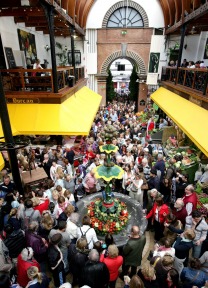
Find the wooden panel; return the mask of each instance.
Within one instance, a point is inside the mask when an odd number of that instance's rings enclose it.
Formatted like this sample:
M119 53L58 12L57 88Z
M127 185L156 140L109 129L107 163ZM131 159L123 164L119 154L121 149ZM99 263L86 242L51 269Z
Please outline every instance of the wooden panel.
M175 20L176 24L180 19L181 17L182 9L181 0L174 0L175 2L176 13L175 14Z
M83 13L85 8L85 4L86 5L88 0L82 0L79 11L79 26L82 22L83 20Z
M66 10L67 13L68 11L68 0L62 0L61 3L61 7L65 10Z
M200 7L201 1L202 0L193 0L193 10L195 10Z
M76 17L76 21L79 25L79 20L80 16L79 13L82 0L77 0L76 2L75 13Z
M86 25L87 17L91 7L92 7L92 5L94 2L94 0L88 0L88 1L85 6L85 8L83 12L83 16L81 25L83 26L81 27L85 27Z
M74 20L75 18L75 14L76 0L68 0L68 12L69 16L73 18Z
M1 4L0 2L0 7L4 8L11 7L17 7L21 6L21 0L5 0L7 1L2 0L1 2L0 0Z
M191 12L191 0L183 0L182 3L182 11L184 17L187 11L188 14L189 13Z
M160 3L163 11L165 26L165 28L169 27L167 26L170 25L169 9L168 7L167 0L160 0Z
M171 0L167 1L167 2L169 10L170 20L170 25L172 26L175 22L175 13L176 9L175 8L175 4L174 0Z

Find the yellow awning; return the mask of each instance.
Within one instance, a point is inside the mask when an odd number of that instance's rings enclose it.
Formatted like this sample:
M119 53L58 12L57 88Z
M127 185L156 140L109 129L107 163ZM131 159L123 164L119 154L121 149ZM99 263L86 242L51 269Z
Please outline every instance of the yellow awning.
M88 88L85 86L61 104L8 104L8 108L11 125L12 125L13 135L30 135L34 134L39 135L88 135L93 121L99 107L102 97ZM0 133L2 132L0 128ZM0 134L0 136L4 135Z
M195 144L207 157L208 155L208 138L207 134L208 128L208 111L189 101L170 91L166 89L161 87L155 92L151 95L151 99L173 120L176 124Z
M0 171L4 168L5 164L2 154L0 152Z

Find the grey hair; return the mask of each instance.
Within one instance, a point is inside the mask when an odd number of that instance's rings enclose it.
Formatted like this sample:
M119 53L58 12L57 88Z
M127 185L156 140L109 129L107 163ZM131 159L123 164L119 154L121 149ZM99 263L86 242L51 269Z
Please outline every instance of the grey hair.
M96 249L92 249L89 253L89 257L88 255L89 259L89 260L97 262L99 261L99 254L97 250Z
M74 212L70 215L69 219L70 221L76 224L78 221L80 217L79 213Z
M184 206L184 202L182 198L179 198L175 201L180 203L177 204L181 205L182 208Z
M150 193L154 193L158 192L157 189L154 188L150 190Z
M32 221L29 225L29 230L33 231L33 232L37 230L39 226L39 225L37 221Z
M28 248L24 248L21 253L22 258L24 261L28 261L27 260L32 258L34 254L34 252L32 248L30 247L26 247Z

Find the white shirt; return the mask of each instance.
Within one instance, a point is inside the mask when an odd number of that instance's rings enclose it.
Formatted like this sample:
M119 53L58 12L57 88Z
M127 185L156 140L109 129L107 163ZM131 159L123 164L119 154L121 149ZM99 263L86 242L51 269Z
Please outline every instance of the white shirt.
M82 227L78 227L77 230L77 235L78 237L76 238L80 239L82 237L82 233L85 234L88 244L88 248L91 249L93 249L94 243L98 241L98 239L95 231L94 228L90 228L90 226L88 225L83 225ZM81 230L82 232L81 234ZM87 230L87 234L86 232Z
M78 238L78 236L77 232L78 228L76 224L71 221L72 220L67 219L67 221L66 232L70 235L70 239Z

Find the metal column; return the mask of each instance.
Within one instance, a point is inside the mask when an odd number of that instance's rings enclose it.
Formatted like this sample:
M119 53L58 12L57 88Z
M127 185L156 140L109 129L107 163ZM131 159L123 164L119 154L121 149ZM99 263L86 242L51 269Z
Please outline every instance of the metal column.
M7 106L4 92L3 87L2 78L0 74L0 115L2 127L4 135L5 143L2 143L1 146L0 150L8 150L9 160L13 177L13 179L20 194L23 194L23 189L19 171L18 162L15 149L18 149L17 146L14 141L12 133L10 121Z

